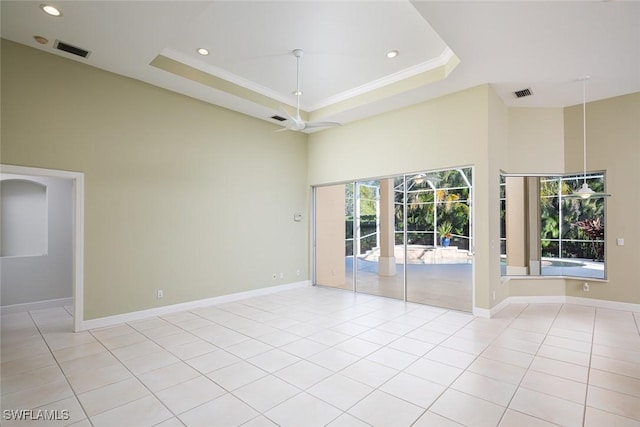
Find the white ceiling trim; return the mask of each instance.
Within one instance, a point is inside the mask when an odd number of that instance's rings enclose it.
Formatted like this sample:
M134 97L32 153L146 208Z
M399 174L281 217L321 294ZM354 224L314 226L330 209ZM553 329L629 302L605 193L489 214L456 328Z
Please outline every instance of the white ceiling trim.
M455 55L447 46L439 56L428 61L415 65L392 74L343 92L326 98L312 105L300 105L304 111L311 112L327 107L406 79L446 65ZM275 91L222 69L195 59L188 55L170 48L166 48L161 51L161 55L179 62L209 74L273 99L285 105L292 106L290 97L288 98Z
M279 93L266 87L249 80L243 78L220 68L204 63L185 54L169 48L166 48L161 51L161 55L179 62L206 73L225 80L237 85L273 99L283 104L290 105L290 98L285 98Z
M329 97L324 100L317 103L310 107L308 111L314 111L355 97L403 80L446 65L450 59L455 56L453 52L450 48L446 47L444 51L437 57L425 62L407 68L395 73L354 88L336 95Z

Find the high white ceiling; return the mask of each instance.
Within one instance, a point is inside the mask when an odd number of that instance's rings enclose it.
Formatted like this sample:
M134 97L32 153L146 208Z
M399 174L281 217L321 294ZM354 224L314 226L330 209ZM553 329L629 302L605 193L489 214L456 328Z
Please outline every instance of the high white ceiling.
M507 105L517 107L563 107L582 103L582 88L575 80L588 74L587 100L595 100L640 91L640 3L634 1L500 2L469 1L300 1L1 1L1 37L276 123L271 117L281 104L295 107L296 61L290 51L300 48L305 51L300 63L303 114L311 118L345 123L485 83L491 84ZM80 58L53 48L56 39L90 51L88 58ZM42 3L53 4L63 12L61 17L47 16L39 7ZM512 92L529 87L534 95L517 99ZM396 49L400 55L389 60L384 53ZM205 46L211 54L202 57L195 50ZM33 36L43 36L50 41L41 46Z

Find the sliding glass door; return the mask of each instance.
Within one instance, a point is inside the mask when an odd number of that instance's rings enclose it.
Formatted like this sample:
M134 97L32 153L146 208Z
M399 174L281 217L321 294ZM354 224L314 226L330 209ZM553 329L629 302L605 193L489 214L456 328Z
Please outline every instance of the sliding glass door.
M315 189L314 284L466 311L472 310L472 186L472 168L466 168L401 175L380 179L359 181Z
M356 182L355 204L357 213L354 226L355 234L354 238L356 271L355 279L356 291L376 295L400 299L404 299L404 270L402 266L402 257L395 252L402 252L402 240L400 246L396 245L396 223L395 210L394 177L386 179Z
M471 168L407 175L405 179L407 251L407 301L416 302L464 311L472 311L472 270L473 254L472 250Z

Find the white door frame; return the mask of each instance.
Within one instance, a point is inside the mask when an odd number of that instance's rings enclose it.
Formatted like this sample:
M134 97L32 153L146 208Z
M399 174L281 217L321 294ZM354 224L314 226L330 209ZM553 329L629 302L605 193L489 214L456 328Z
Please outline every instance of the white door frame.
M49 169L0 164L0 173L20 175L27 175L41 177L50 177L68 179L72 179L73 189L73 211L74 215L73 222L73 281L72 288L74 333L83 330L83 316L84 258L84 173Z

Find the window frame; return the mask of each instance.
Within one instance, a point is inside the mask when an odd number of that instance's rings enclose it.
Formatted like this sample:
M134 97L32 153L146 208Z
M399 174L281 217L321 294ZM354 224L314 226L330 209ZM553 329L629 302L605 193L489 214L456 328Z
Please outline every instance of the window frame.
M606 197L599 197L594 200L602 200L602 205L594 210L600 213L603 228L601 239L582 239L566 236L571 232L563 217L566 203L572 203L574 212L582 209L583 200L575 198L570 199L566 197L570 192L578 189L584 181L601 180L601 189L606 193L606 171L589 171L585 173L545 174L522 174L501 172L499 187L499 192L501 235L500 234L501 247L506 246L507 234L502 231L506 229L505 222L507 198L505 188L505 177L527 177L538 178L538 200L545 198L557 201L557 231L558 237L551 239L543 237L544 224L543 222L542 203L538 206L537 220L539 225L539 231L538 236L528 236L527 244L531 243L533 238L537 240L536 244L540 251L540 263L551 260L557 260L561 263L577 259L572 257L563 256L563 243L567 245L576 244L586 244L595 241L602 249L602 261L593 260L593 262L602 262L602 276L595 277L583 274L568 274L565 268L561 268L561 273L553 272L544 272L545 268L541 265L539 274L529 272L528 277L540 277L549 278L560 277L568 279L599 281L608 281L607 255L608 251L607 238L607 208ZM573 182L573 185L557 185L557 194L543 196L542 187L543 181L555 181L561 183ZM558 249L556 257L542 255L546 249L542 245L544 241L551 241L558 242ZM506 249L500 251L501 263L506 257ZM514 277L514 275L507 275L505 269L501 267L501 275L507 277ZM585 219L580 215L577 220ZM593 199L586 200L593 203ZM598 252L594 248L594 253Z

